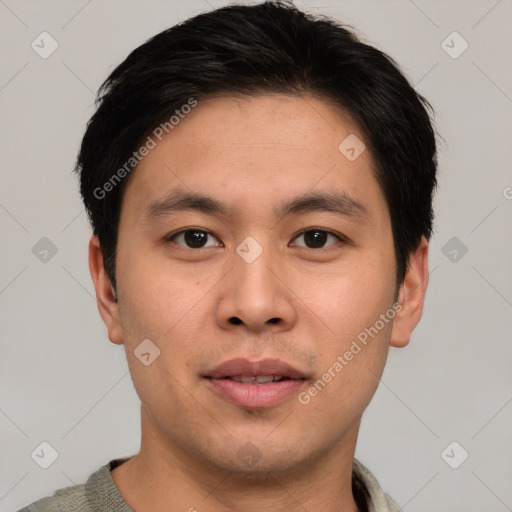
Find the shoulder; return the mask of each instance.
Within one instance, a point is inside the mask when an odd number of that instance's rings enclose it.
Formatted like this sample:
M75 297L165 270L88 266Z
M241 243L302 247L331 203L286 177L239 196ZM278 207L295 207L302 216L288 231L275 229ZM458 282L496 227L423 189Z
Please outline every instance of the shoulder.
M85 484L67 487L57 490L52 496L43 498L20 510L19 512L72 512L90 512L91 510L88 505L85 490Z
M353 467L354 474L361 480L365 487L368 507L368 512L398 512L402 510L391 497L382 490L378 482L374 476L361 462L354 458Z
M125 503L114 483L111 477L110 471L130 458L129 457L122 459L116 459L101 467L96 471L90 475L86 483L63 488L55 491L52 496L43 498L20 510L17 512L94 512L106 510L118 512L133 512L131 508Z

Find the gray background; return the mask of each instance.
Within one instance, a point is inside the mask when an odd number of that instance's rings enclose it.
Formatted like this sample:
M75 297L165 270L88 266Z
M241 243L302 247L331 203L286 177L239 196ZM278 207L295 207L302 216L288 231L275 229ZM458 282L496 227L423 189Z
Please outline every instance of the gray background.
M358 28L362 36L394 57L410 79L436 108L438 129L446 141L440 148L439 191L436 198L437 225L430 252L430 282L423 318L407 349L392 349L381 385L363 420L357 455L374 473L382 485L407 512L512 511L512 342L511 338L512 300L512 199L512 148L512 1L313 0L296 2L308 10L333 16ZM1 73L0 77L1 155L0 223L2 235L0 287L0 512L12 511L59 488L84 481L89 474L110 459L137 453L139 445L139 405L128 372L123 348L110 344L97 310L87 264L87 244L90 231L71 170L86 121L94 111L94 93L110 71L133 49L152 35L191 15L228 3L214 0L174 1L40 1L0 0ZM60 45L52 55L43 60L30 46L46 30ZM46 471L32 452L45 440L59 453L57 459ZM458 36L445 39L456 30L470 45L464 53L453 58L464 46ZM48 237L58 252L44 255ZM470 457L456 469L448 466L460 464L464 448ZM454 440L460 445L444 450Z

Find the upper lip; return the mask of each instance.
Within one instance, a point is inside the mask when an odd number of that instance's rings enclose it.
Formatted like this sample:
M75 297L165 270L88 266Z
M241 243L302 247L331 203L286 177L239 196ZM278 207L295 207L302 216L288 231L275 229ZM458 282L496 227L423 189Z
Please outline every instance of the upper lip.
M206 373L205 377L216 379L237 376L267 376L271 375L276 376L286 377L290 379L304 379L307 377L298 370L287 363L277 359L265 359L257 361L250 361L244 358L236 358L224 362L220 364Z

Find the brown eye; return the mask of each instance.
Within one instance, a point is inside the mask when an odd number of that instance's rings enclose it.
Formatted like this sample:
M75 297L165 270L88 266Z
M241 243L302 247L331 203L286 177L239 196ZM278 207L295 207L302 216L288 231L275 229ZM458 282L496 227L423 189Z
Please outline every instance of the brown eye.
M327 247L334 244L339 241L341 241L340 237L328 231L324 230L316 229L308 230L301 233L295 240L298 240L303 237L304 241L304 244L296 244L296 245L307 248L312 249L320 249L325 248L327 243L329 239L333 240Z
M208 237L210 237L216 241L215 237L209 233L205 231L193 229L184 230L173 235L168 239L174 242L187 248L196 249L212 246L212 244L207 245ZM214 246L221 244L213 244Z

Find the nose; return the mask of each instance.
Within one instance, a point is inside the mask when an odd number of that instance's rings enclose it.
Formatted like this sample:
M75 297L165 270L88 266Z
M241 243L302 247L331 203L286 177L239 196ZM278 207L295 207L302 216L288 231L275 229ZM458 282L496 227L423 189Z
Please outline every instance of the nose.
M233 268L222 281L218 289L219 296L217 302L216 319L220 328L226 330L240 329L244 328L252 333L277 332L290 330L297 321L296 296L287 284L287 273L284 258L276 258L270 250L264 250L255 261L249 262L237 254L233 255Z

